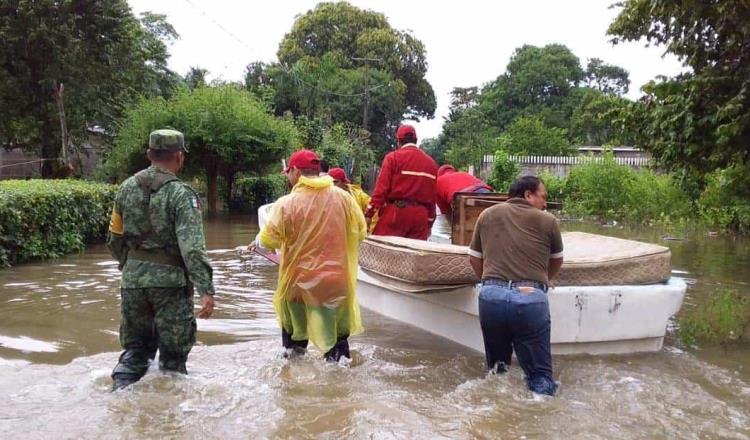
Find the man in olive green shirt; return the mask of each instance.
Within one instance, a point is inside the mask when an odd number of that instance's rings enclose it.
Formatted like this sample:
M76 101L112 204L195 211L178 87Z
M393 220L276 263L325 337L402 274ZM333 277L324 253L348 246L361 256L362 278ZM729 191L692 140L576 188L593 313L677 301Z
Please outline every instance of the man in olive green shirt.
M550 339L551 321L547 292L550 281L561 267L563 260L563 244L557 218L542 210L546 207L547 191L542 181L534 176L523 176L510 186L508 202L491 207L482 212L477 222L469 249L469 260L482 284L479 296L479 314L488 368L495 372L504 372L510 364L513 350L524 372L529 389L540 394L554 395L557 385L552 377L552 364Z
M182 133L174 130L158 130L151 133L147 154L152 165L124 181L117 193L110 222L107 246L122 271L120 341L124 350L112 374L114 390L140 380L159 348L159 369L187 374L186 363L187 357L195 341L196 323L193 308L193 289L197 290L201 298L202 307L198 315L201 319L210 317L214 308L212 274L206 251L199 197L191 187L177 178L176 174L183 166L186 150Z

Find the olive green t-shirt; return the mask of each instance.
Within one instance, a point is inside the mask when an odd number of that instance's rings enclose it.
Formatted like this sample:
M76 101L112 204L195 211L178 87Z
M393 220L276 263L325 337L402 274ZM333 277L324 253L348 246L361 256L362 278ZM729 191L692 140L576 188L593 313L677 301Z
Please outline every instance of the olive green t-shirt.
M481 213L476 224L469 251L470 255L483 260L483 278L497 278L516 281L521 280L530 280L549 284L547 273L550 258L561 258L563 254L563 244L557 219L550 213L537 209L521 198L511 198L508 202L491 207Z

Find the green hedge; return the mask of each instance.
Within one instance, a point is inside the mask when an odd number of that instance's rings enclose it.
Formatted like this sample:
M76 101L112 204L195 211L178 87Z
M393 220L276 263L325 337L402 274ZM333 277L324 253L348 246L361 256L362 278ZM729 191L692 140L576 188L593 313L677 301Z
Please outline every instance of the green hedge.
M678 219L685 219L693 216L693 208L691 202L672 176L660 174L645 169L636 171L627 166L618 164L611 153L606 153L598 160L591 160L573 167L565 179L554 179L549 182L549 192L552 200L559 197L563 202L564 209L568 215L598 218L604 220L615 220L628 222L632 224L647 224L655 222L673 222Z
M234 184L232 197L229 205L230 209L242 212L253 212L263 205L274 201L288 192L288 182L287 177L281 174L258 177L241 177L235 180Z
M87 243L104 239L117 186L73 180L8 180L0 182L0 267L35 260L53 258L69 253L82 251Z

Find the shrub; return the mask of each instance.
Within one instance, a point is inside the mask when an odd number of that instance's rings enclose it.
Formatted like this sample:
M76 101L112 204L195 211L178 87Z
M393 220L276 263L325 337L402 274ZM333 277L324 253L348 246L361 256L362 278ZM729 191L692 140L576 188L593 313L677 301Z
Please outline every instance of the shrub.
M725 344L739 341L750 327L750 299L735 291L723 290L709 297L707 304L703 304L684 312L678 317L679 327L679 337L682 342L688 345L693 345L698 342L715 343Z
M617 164L611 152L607 152L600 158L591 157L587 162L573 167L566 181L565 188L565 209L577 214L587 216L599 216L609 218L621 218L625 205L629 202L627 191L635 178L633 170L628 167Z
M724 169L718 170L706 176L707 184L699 199L699 212L707 226L723 230L731 230L745 233L750 232L750 177L750 166L735 165Z
M0 266L4 267L9 265L33 260L55 258L67 253L83 251L86 243L104 239L116 189L113 185L72 180L9 180L0 182Z
M495 151L492 173L488 182L497 192L507 192L511 184L517 179L520 169L518 165L510 159L508 153L502 150Z
M565 196L565 192L566 178L556 176L546 170L544 170L537 176L543 181L548 193L548 201L562 202Z
M621 219L635 223L654 222L669 223L686 218L692 215L690 201L671 175L657 174L649 170L641 170L634 172L627 188L627 201Z
M288 186L288 181L286 176L279 174L260 177L240 177L235 182L230 208L242 212L254 212L262 205L273 202L287 192Z
M551 201L558 197L564 202L564 210L570 214L597 217L608 220L620 220L632 223L657 223L668 226L692 216L692 204L687 196L672 176L659 174L644 169L636 171L627 166L617 164L611 152L597 159L593 157L588 162L573 167L567 179L560 179L546 183Z

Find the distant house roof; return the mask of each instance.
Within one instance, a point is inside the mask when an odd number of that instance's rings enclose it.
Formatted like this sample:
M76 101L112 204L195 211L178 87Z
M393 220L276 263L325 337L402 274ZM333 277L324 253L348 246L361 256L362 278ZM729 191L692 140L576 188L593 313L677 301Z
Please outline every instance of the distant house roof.
M614 152L641 152L641 149L633 146L619 146L613 147L591 146L582 146L577 148L579 152L600 152L606 150L611 150Z

